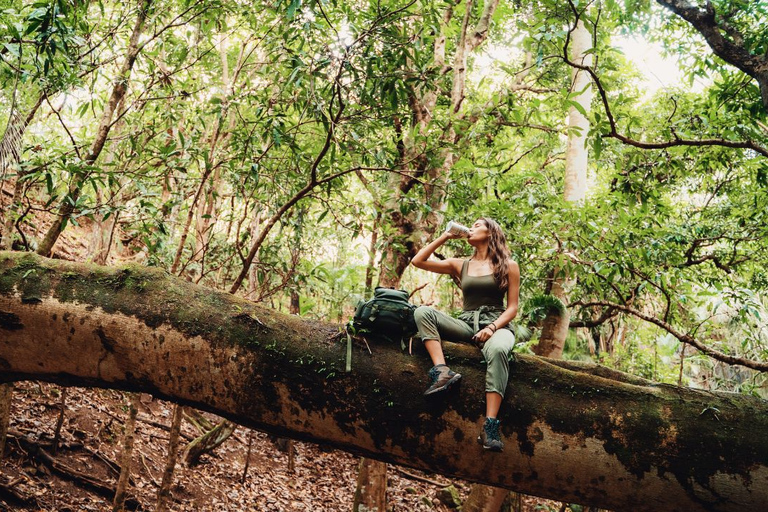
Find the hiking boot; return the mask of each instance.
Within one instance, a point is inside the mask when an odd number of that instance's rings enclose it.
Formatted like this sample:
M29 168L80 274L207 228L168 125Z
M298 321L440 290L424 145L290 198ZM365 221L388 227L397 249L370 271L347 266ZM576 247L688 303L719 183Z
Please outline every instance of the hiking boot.
M500 421L495 418L486 418L481 434L478 437L478 443L482 444L484 449L500 452L503 450L503 442L501 441L499 429L500 429Z
M450 370L448 366L444 364L439 364L429 370L430 385L423 395L429 395L447 390L461 379L461 375Z

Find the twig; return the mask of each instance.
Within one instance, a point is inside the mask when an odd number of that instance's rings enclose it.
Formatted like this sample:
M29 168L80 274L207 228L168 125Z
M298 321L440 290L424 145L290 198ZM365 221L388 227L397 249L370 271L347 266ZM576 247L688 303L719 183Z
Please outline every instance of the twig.
M411 473L397 466L394 466L398 471L408 478L414 480L419 481L443 488L447 487L451 485L450 483L442 482L434 480Z
M150 425L165 431L170 431L170 426L166 425L162 423L140 415L137 416L137 421ZM195 439L192 435L186 434L182 432L180 435L186 440L191 441ZM106 414L119 421L123 421L122 419L108 411L104 410Z
M149 468L146 462L144 454L142 452L138 452L140 453L140 457L144 468L151 481L154 486L159 488L159 484L156 480Z
M414 294L428 286L428 283L425 283L416 288L409 294L409 298L411 298Z
M248 442L248 446L246 455L243 473L241 479L241 483L245 483L247 475L248 470L250 465L250 457L252 449L253 430L249 430Z

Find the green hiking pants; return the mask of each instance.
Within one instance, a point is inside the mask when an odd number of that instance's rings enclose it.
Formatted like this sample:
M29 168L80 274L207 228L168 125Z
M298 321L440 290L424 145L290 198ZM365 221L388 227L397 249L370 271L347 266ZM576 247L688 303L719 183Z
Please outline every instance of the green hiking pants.
M474 326L464 320L454 318L433 308L425 306L419 306L414 313L414 318L422 341L435 340L442 343L443 339L456 342L472 342L472 337L476 332ZM501 327L485 343L481 349L487 365L485 391L499 393L503 398L508 383L509 373L509 362L515 343L515 337L511 330ZM479 327L483 327L499 317L501 311L483 311L479 316ZM469 319L478 317L471 312L464 312L461 317Z

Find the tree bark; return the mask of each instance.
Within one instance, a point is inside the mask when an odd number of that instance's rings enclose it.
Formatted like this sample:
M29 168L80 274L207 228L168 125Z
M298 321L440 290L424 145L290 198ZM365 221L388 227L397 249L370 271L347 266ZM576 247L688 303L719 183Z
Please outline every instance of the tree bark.
M398 347L374 346L374 357L357 357L352 373L343 372L346 341L339 340L337 326L280 314L239 298L184 282L159 270L137 266L106 268L42 258L31 253L0 253L0 381L41 380L70 385L97 386L148 393L211 412L251 428L340 448L363 456L567 502L576 502L613 510L658 511L766 510L768 501L768 402L754 397L643 383L630 377L615 379L598 376L597 367L519 355L512 364L510 383L501 410L505 452L489 454L473 441L483 419L477 404L484 400L484 364L476 347L445 342L447 356L464 377L460 391L445 401L429 401L420 396L428 358L403 355Z
M589 130L589 120L574 105L569 108L568 137L563 198L570 203L581 203L585 200L587 191L587 176L588 154L586 143ZM566 309L560 312L549 312L543 323L538 345L533 348L537 355L555 358L561 357L569 330L570 312ZM579 19L570 36L571 45L570 50L572 62L582 66L592 66L592 54L588 53L592 46L591 34ZM585 112L589 113L592 97L590 77L586 71L573 67L572 72L571 100L580 105ZM560 269L556 268L553 272L553 278L550 293L564 302L568 303L566 289L569 280L575 280L575 276L560 276Z
M387 467L387 464L376 460L361 457L358 473L356 490L353 503L353 512L386 512Z
M11 383L0 384L0 460L2 460L8 431L10 422L10 416L14 385Z
M119 512L124 510L128 484L130 479L131 471L131 465L135 436L135 428L138 411L138 405L139 395L132 392L129 396L129 411L127 420L125 424L125 429L120 463L121 469L117 484L112 508L113 512Z
M536 355L558 359L562 357L565 341L568 334L570 316L566 308L564 311L549 311L543 321L541 326L541 330L538 343L532 349ZM559 298L564 297L564 292L562 288L562 282L563 278L555 278L552 294Z
M168 510L168 503L171 499L171 488L173 481L173 476L178 456L179 443L182 419L184 406L177 404L174 408L172 422L170 431L167 458L162 480L157 497L156 512L164 512Z
M564 186L564 197L567 202L580 203L585 199L587 190L587 175L588 153L586 143L589 130L589 119L574 106L569 108L568 129L568 141L566 155L566 166ZM587 52L592 48L592 37L582 20L578 20L577 24L571 35L571 60L582 66L592 66L592 54ZM571 94L572 101L578 103L585 112L589 113L593 94L591 88L591 78L586 71L576 68L572 68L571 75L572 79Z

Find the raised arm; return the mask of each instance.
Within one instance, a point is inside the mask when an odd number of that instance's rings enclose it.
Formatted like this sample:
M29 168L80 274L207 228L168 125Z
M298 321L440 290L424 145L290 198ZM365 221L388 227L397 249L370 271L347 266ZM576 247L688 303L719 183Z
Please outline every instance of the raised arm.
M450 258L443 260L428 260L437 248L444 244L447 240L459 237L450 233L444 232L440 236L418 252L413 258L411 262L415 267L429 271L442 274L450 274L459 277L461 272L461 260L456 258Z

